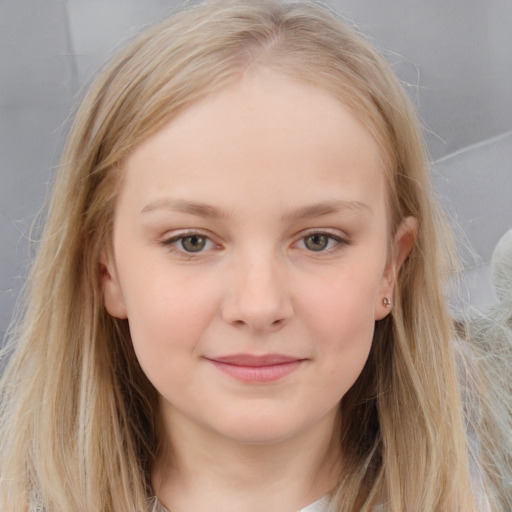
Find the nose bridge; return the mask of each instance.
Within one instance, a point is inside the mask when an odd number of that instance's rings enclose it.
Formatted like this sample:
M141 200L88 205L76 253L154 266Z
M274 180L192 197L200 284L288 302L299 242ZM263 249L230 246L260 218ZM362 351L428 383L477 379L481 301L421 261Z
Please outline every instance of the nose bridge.
M260 248L260 250L240 251L237 255L232 269L233 277L231 292L224 309L225 318L230 323L239 326L245 326L257 331L264 331L273 330L284 325L293 313L292 303L289 290L286 284L286 266L279 254L274 251Z

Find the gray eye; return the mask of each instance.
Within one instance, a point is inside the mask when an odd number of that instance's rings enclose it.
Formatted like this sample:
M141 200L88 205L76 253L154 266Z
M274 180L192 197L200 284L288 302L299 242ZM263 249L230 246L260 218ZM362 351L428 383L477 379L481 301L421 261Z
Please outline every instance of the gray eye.
M181 245L183 249L187 252L198 252L204 249L207 241L206 237L194 235L190 236L184 237L181 240Z
M307 249L314 251L321 251L327 248L329 244L330 237L328 235L317 233L308 236L304 238L304 244Z

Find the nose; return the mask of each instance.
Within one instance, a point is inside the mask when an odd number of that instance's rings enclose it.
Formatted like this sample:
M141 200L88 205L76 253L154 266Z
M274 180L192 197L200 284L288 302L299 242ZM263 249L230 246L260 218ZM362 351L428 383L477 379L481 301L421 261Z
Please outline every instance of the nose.
M277 256L270 256L264 257L252 257L244 261L239 261L232 270L232 283L222 305L222 314L225 321L231 325L240 328L244 328L257 333L266 333L278 330L288 323L293 315L293 306L288 284L287 273Z

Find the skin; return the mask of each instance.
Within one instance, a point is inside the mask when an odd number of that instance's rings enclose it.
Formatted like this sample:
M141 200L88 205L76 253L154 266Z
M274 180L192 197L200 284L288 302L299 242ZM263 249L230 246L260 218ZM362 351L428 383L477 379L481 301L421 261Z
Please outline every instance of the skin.
M342 459L332 444L339 401L359 376L370 350L375 322L390 313L381 299L392 296L396 271L413 244L413 222L408 218L390 242L386 201L384 168L379 147L365 128L340 102L322 90L262 68L193 105L133 151L124 166L124 178L115 212L112 260L102 259L105 266L103 286L107 310L115 317L128 318L133 344L142 368L159 393L167 448L153 471L153 487L164 504L174 512L252 510L296 511L335 487ZM238 355L285 355L293 360L293 370L278 378L261 381L261 374L249 371L249 380L230 375L216 363L220 357ZM395 245L397 260L389 259L390 243Z

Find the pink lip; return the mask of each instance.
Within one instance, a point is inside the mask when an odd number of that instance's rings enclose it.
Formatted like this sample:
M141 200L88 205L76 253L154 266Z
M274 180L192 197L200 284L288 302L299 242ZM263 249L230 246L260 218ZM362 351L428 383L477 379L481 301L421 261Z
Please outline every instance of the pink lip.
M212 358L207 358L214 366L223 372L239 380L246 382L269 382L277 380L291 373L297 369L305 359L298 358L279 354L256 355L246 354L236 354L232 355Z

